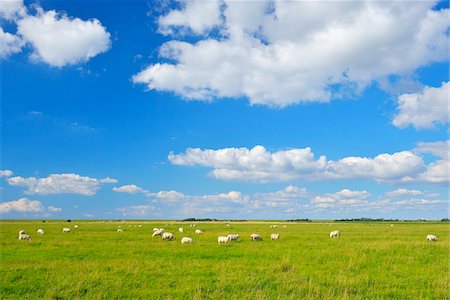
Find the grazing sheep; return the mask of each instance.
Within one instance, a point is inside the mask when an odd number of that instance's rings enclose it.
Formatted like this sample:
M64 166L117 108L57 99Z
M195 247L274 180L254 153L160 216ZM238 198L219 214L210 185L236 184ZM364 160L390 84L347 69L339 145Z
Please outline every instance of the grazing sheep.
M190 224L189 227L192 227L192 224Z
M331 231L329 236L332 238L334 237L338 237L340 236L340 232L337 230L333 231Z
M286 228L288 226L284 225L283 224L283 228Z
M257 241L261 241L262 239L262 237L258 234L253 233L253 234L250 235L251 239L252 240Z
M237 241L240 236L239 234L229 234L228 237L230 241Z
M230 224L226 224L227 227L230 227Z
M159 229L158 230L153 232L152 237L159 236L157 235L162 235L164 233L164 229L161 228Z
M153 228L153 232L160 230L160 228Z
M78 225L74 225L74 229L76 229L80 227Z
M280 236L280 234L278 233L272 233L271 236L271 240L278 240Z
M192 227L196 227L196 224L193 224Z
M196 229L195 231L195 235L196 234L200 235L204 233L202 230L198 229Z
M38 235L43 235L44 233L43 229L38 229L37 232Z
M223 243L227 243L231 240L229 240L229 236L219 236L218 238L218 242L219 244Z
M390 227L394 227L393 223L392 225L391 223Z
M173 240L175 239L175 235L174 237L173 233L168 232L164 232L162 235L162 239L165 240Z
M25 234L25 230L20 230L19 233L19 235L24 234Z
M181 244L191 244L193 242L192 238L187 237L183 237L181 240Z
M21 240L27 240L31 241L31 237L29 235L25 234L20 234L18 239Z
M270 228L277 228L277 225L270 225Z
M63 233L69 233L70 232L70 228L64 228L62 229Z
M181 233L185 232L183 231L185 230L181 227L177 230Z
M138 225L139 229L140 228L144 227L142 225Z
M123 232L123 229L119 228L118 227L117 232Z
M429 235L426 236L426 240L429 241L437 241L437 237L434 235L429 234Z

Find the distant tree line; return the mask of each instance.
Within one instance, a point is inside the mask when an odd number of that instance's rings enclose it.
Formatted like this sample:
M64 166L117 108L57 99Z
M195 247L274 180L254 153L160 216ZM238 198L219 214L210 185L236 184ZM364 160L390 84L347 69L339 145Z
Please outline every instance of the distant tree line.
M338 219L333 221L340 222L423 222L428 221L424 219L408 220L390 219L378 218L353 218L349 219ZM447 218L445 218L440 221L442 222L449 222L450 220Z
M286 220L289 222L311 222L311 220L309 219L294 219L290 220Z
M445 218L441 219L441 222L450 222L450 219L448 218Z

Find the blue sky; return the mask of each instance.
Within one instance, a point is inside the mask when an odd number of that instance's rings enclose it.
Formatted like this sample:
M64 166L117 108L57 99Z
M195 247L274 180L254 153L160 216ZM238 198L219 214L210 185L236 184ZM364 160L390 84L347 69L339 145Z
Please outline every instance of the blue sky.
M176 219L194 217L269 219L374 217L439 219L448 216L448 148L449 79L448 62L449 12L446 2L336 2L331 5L303 2L263 1L249 2L207 1L12 1L0 3L1 115L1 218L21 218Z

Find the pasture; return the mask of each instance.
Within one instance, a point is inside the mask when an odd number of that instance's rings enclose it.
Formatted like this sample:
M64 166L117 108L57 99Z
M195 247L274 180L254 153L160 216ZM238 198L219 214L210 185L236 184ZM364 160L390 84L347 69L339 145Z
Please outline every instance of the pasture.
M2 299L97 299L101 298L140 299L380 299L449 299L449 223L392 223L372 223L333 223L329 225L316 223L249 222L229 223L195 223L198 227L189 227L189 223L168 221L86 222L1 221L0 227L1 254L0 258L1 272L0 294ZM153 227L164 227L176 236L176 241L166 241L151 236ZM241 234L238 241L219 245L216 237L233 233ZM33 238L31 242L18 240L18 232L22 228ZM426 234L434 234L440 239L436 242L425 242ZM192 237L195 243L181 245L182 236ZM251 233L260 233L263 241L250 241ZM329 238L329 232L338 229L342 235L338 238ZM270 241L270 233L280 233L280 240ZM199 228L205 231L201 236L194 234L194 230ZM71 233L62 233L62 227L71 227ZM44 235L35 234L39 227L45 231ZM184 234L178 233L178 227L184 227ZM272 224L278 224L278 228L268 228ZM124 232L116 232L120 225ZM74 224L79 224L79 229L73 229Z

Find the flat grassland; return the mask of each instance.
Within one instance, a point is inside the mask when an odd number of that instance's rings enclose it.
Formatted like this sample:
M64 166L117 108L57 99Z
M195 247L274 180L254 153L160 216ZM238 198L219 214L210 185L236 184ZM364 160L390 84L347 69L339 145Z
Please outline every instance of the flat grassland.
M5 299L97 299L101 298L115 299L317 299L449 299L449 223L394 223L393 227L388 223L333 223L329 225L321 223L243 222L220 223L196 223L197 227L189 227L189 223L179 223L167 221L153 222L79 222L1 221L0 226L0 277L0 298ZM159 237L151 237L153 227L163 227L176 235L177 241L164 241ZM218 245L217 236L231 233L240 233L240 241ZM33 237L31 242L18 240L18 232L21 228ZM260 242L250 241L250 233L260 233L264 239ZM181 245L180 240L184 235L195 239L193 244ZM440 239L436 242L425 242L426 234L434 234ZM329 232L333 230L340 230L341 238L329 238ZM280 240L270 241L270 233L280 232ZM193 234L196 228L204 230L204 235L200 236ZM62 233L62 227L71 227L71 233ZM45 231L44 235L35 234L39 227ZM183 235L177 231L180 226L186 231ZM116 232L119 225L124 229L123 233ZM272 224L278 224L277 229L268 228ZM79 229L73 229L73 224L79 224Z

